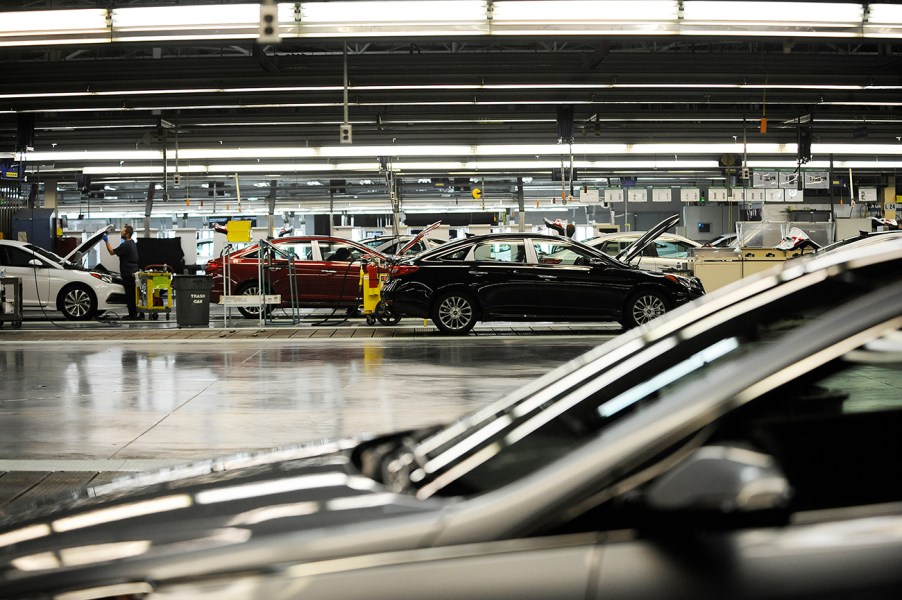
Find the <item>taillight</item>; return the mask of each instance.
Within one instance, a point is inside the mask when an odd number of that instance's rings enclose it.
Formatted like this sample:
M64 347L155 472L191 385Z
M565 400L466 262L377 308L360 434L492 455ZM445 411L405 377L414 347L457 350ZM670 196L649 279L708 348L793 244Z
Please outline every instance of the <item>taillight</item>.
M403 264L405 265L392 265L390 269L390 277L395 278L400 277L411 274L417 271L420 267L414 265Z

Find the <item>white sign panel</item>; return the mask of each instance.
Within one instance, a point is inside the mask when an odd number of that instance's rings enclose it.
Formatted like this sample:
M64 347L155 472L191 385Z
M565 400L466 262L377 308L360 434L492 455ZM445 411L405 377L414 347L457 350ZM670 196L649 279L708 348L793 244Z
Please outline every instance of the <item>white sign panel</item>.
M595 203L599 202L599 191L596 189L589 189L585 190L581 189L579 195L579 202L584 203Z
M746 197L746 188L733 188L731 191L731 196L729 197L729 201L734 202L744 202Z
M804 191L795 189L785 189L784 192L784 202L801 203L804 201Z
M780 202L780 203L784 202L784 189L770 189L762 190L765 194L765 202L772 202L770 203Z
M652 188L652 202L672 202L672 194L670 188Z
M604 202L609 204L612 203L622 203L624 200L624 190L621 188L610 188L604 190Z
M627 190L628 197L628 203L646 203L648 200L648 192L646 188L631 188Z
M680 188L680 197L682 202L699 202L700 198L700 192L699 188Z
M877 188L858 188L858 202L877 202Z
M778 184L780 188L789 189L789 188L798 189L801 175L796 172L779 172Z
M745 189L745 200L748 202L764 202L766 197L765 190L761 189Z
M809 171L804 173L804 189L829 189L829 173L826 171Z
M713 188L709 188L708 197L709 202L727 202L729 197L727 188Z
M753 174L752 185L756 188L777 188L779 181L778 172L774 171L754 171Z

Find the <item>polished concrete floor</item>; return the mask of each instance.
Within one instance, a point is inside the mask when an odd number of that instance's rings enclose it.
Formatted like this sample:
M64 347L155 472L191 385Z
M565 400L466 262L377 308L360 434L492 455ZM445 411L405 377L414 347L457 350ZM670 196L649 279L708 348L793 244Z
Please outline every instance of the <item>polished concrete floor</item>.
M328 324L318 320L261 327L245 320L229 326L212 317L209 327L179 328L174 321L77 324L27 320L21 329L0 328L0 473L132 471L364 432L378 433L444 422L470 412L620 332L617 325L493 324L479 327L469 336L455 339L437 335L431 324L411 323L390 327L366 325L362 318ZM0 476L0 497L6 479Z

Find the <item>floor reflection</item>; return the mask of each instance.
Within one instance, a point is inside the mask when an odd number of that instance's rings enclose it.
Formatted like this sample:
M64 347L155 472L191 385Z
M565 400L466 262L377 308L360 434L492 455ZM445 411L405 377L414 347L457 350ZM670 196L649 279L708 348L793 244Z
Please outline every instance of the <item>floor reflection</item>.
M521 339L377 340L350 343L314 342L301 344L260 342L231 345L206 343L166 343L111 341L108 346L69 344L60 347L49 344L0 346L0 361L4 375L0 383L0 417L4 434L0 440L0 451L5 459L94 458L194 459L364 432L385 432L447 421L480 407L597 344L600 338L548 339L526 337Z

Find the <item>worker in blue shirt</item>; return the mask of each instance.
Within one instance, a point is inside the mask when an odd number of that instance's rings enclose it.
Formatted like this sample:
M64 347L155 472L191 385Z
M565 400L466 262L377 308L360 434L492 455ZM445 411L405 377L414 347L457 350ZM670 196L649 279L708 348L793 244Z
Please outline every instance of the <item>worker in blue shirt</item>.
M144 317L137 312L135 274L139 271L138 258L138 251L136 243L132 238L134 231L132 226L124 225L120 231L121 241L119 247L114 249L109 242L107 234L103 234L102 238L110 255L119 256L120 272L125 290L126 302L128 313L126 319L135 320Z

